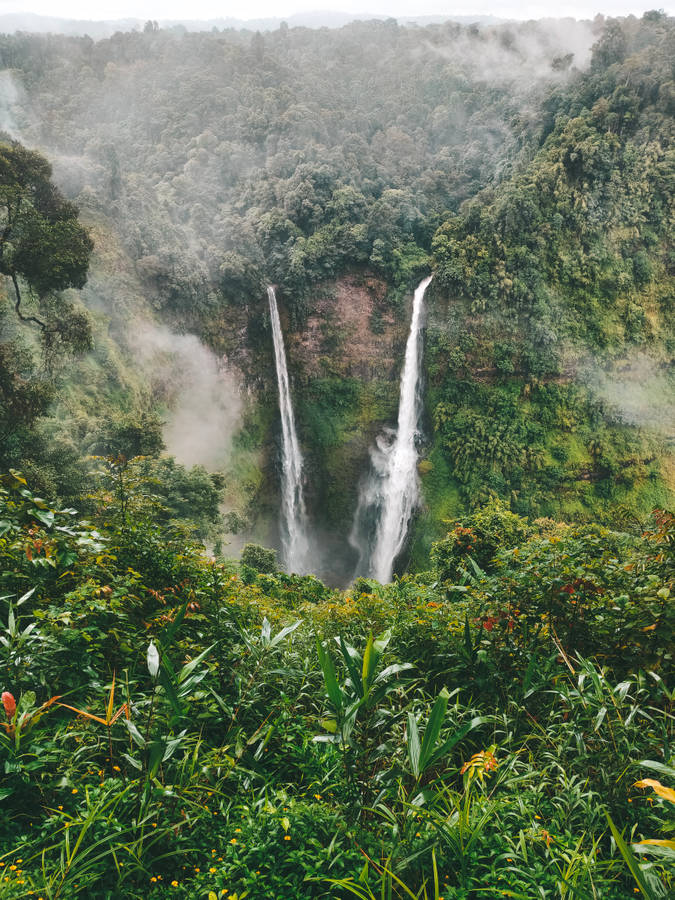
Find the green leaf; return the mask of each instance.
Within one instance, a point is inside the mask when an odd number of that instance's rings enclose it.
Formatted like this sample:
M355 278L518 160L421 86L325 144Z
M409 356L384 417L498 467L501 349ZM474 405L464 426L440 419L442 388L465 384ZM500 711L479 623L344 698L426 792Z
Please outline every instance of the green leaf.
M155 740L151 743L148 764L148 774L150 778L153 778L156 774L162 761L166 748L166 743L160 739L159 740Z
M643 760L636 764L640 767L647 767L664 775L675 778L675 768L672 767L658 761L647 760Z
M33 509L31 512L38 520L48 527L51 527L54 523L55 516L53 511L49 510L45 511L37 509Z
M270 649L272 649L278 645L283 639L297 629L302 624L302 620L297 620L296 622L281 629L272 639L270 643Z
M361 660L357 651L352 647L346 644L340 635L338 642L344 660L348 670L355 689L359 696L363 696L363 687L361 675L358 665Z
M463 726L453 735L440 746L431 756L428 762L430 764L434 763L441 758L449 753L454 747L458 743L472 730L482 724L484 724L488 721L487 717L478 716L474 718L468 723Z
M636 883L643 894L649 900L656 900L655 896L647 884L637 859L625 842L608 813L606 815L614 839L619 850L630 870Z
M159 675L159 682L163 689L173 709L179 716L182 715L182 706L175 688L176 676L170 662L167 657L163 654Z
M445 686L441 691L433 706L423 738L420 756L420 771L423 772L426 768L431 759L432 754L438 740L443 723L447 710L448 703L450 696Z
M179 684L183 683L199 664L211 651L216 645L215 643L208 647L196 657L182 667L178 675L177 680Z
M128 754L122 753L122 757L126 759L133 767L139 771L142 771L142 766L140 762L132 757Z
M373 684L377 685L390 679L394 675L413 669L413 665L409 663L397 663L386 667L376 677Z
M25 593L17 600L16 605L17 607L26 601L35 593L36 587L34 587Z
M187 611L188 605L190 601L186 600L183 604L172 622L163 630L158 639L162 647L165 651L169 648L174 638L177 631L184 619Z
M362 669L361 675L363 687L363 694L367 695L370 686L370 682L377 662L376 652L374 648L374 640L371 632L369 637L363 654Z
M141 748L145 747L146 742L144 738L134 723L130 720L124 719L124 722L132 738L137 745Z
M328 696L331 702L337 711L341 711L343 704L343 695L338 683L332 658L329 652L325 650L320 640L317 637L317 652L324 678L325 685Z
M421 748L418 729L416 720L412 713L408 712L407 716L408 720L407 737L407 747L412 771L417 779L421 773L420 760L420 754Z

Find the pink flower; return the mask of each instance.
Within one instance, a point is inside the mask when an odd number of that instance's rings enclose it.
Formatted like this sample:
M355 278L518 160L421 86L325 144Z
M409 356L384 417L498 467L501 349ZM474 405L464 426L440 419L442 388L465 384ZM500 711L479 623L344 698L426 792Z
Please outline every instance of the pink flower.
M6 691L2 693L1 698L4 709L8 719L11 721L16 710L16 702L14 696L9 692Z

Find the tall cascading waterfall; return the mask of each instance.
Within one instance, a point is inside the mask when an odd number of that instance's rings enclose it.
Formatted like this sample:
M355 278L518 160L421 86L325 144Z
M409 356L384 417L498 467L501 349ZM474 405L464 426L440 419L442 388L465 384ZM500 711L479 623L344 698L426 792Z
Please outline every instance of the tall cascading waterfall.
M305 575L309 570L310 554L307 517L303 489L303 461L296 432L283 337L274 287L268 285L267 290L272 328L282 430L281 517L281 531L283 564L287 571Z
M385 584L391 580L394 563L404 546L411 517L419 499L418 457L416 442L422 405L421 390L422 334L424 296L431 279L430 275L420 283L414 294L412 317L401 378L397 430L388 429L377 438L375 447L371 451L371 472L361 491L350 542L360 553L356 574L372 577Z

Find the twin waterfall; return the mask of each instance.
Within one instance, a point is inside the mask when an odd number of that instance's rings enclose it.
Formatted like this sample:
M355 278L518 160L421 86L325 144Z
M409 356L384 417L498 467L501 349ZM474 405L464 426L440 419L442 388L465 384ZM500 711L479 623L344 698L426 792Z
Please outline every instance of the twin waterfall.
M411 517L419 499L419 485L416 442L422 405L421 382L423 303L425 292L431 280L431 275L419 283L414 295L412 316L401 379L397 430L389 429L377 438L376 445L371 451L372 470L361 491L350 542L361 553L356 573L372 577L386 585L391 579L395 561L404 546Z
M303 462L296 431L283 338L274 288L268 285L267 290L273 338L282 430L281 517L281 531L283 563L287 571L305 575L309 570L309 546L307 517L303 489Z
M379 436L371 453L371 473L362 486L350 541L360 554L356 574L370 576L385 584L391 580L394 564L405 543L411 518L419 499L416 444L421 407L421 376L423 307L425 292L431 280L431 275L420 283L414 294L412 317L401 378L397 430L388 429ZM283 339L274 289L270 285L267 289L272 327L282 429L281 524L283 562L288 571L306 574L310 566L310 547L307 516L303 492L303 463L296 432Z

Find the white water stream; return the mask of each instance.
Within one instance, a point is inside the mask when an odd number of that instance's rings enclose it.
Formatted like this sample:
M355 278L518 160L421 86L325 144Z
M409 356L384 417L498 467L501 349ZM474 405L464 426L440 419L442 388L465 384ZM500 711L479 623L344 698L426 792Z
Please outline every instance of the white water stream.
M430 276L423 280L415 290L411 323L401 378L397 430L388 429L376 439L376 445L371 451L372 472L362 488L350 542L361 552L356 574L364 574L387 584L391 579L396 558L404 547L412 514L419 500L418 455L416 445L422 402L420 387L421 381L423 305L425 291L432 280Z
M303 491L303 461L296 432L283 337L274 288L268 285L267 289L272 329L282 429L281 517L282 562L287 571L305 575L309 571L310 553L307 517Z

